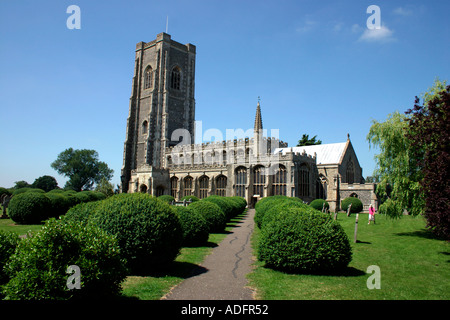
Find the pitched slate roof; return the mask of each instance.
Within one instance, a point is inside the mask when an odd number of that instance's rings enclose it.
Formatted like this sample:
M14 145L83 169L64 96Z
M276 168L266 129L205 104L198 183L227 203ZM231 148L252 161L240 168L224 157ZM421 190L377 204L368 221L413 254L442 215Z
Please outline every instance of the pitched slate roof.
M307 155L314 156L315 152L317 156L316 163L319 164L337 164L341 162L342 156L346 149L347 142L340 143L326 144L306 146L297 147L279 148L275 149L274 153L278 153L280 152L284 154L287 152L292 152L301 154L305 151Z

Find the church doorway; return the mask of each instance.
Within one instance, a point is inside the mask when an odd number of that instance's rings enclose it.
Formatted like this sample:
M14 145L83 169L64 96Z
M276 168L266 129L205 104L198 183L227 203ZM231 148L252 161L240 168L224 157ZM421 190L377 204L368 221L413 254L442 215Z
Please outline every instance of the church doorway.
M144 184L143 183L140 187L140 192L143 193L147 193L147 186Z

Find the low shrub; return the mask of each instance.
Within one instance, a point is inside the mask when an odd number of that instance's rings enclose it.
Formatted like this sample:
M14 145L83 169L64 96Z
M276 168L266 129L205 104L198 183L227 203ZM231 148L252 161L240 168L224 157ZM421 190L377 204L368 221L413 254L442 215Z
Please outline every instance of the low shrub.
M323 199L314 199L309 205L313 208L317 210L322 211L325 206L326 211L327 210L329 210L329 203Z
M120 257L118 244L115 238L100 229L95 227L66 222L62 220L50 219L38 233L20 241L15 252L11 257L5 268L10 278L9 282L4 286L3 292L8 300L30 300L84 298L101 298L119 294L121 289L121 283L126 277L125 261ZM80 290L69 290L67 286L68 277L67 268L72 265L80 267L80 274L81 286Z
M176 210L182 226L183 232L183 246L196 246L205 244L208 240L209 236L209 226L204 216L188 206L175 206Z
M49 191L48 190L47 194L52 194L56 193L57 194L61 194L65 192L63 189L54 189Z
M289 200L301 202L303 203L301 199L292 197L292 198L286 196L280 195L275 195L277 196L272 196L263 198L256 203L255 208L255 213L254 220L256 224L259 228L261 228L261 224L263 220L263 218L266 212L274 206L275 206L285 200Z
M171 195L162 195L158 197L158 199L167 203L170 204L174 201L175 201L175 198Z
M50 199L44 194L39 192L27 192L14 195L10 201L8 208L9 210L8 214L11 219L15 222L19 224L39 224L43 220L47 219L51 205Z
M225 197L215 195L211 195L206 198L202 199L202 201L208 201L216 204L221 208L225 215L227 221L228 220L234 215L234 208L230 201Z
M50 192L45 194L46 196L50 201L50 206L48 209L48 217L55 217L55 218L65 214L67 212L68 208L68 199L61 193L50 193Z
M240 209L240 213L242 213L245 209L247 205L247 201L242 197L238 196L234 196L229 198L232 199L236 201L238 204L239 202Z
M41 189L37 188L28 187L24 187L24 188L15 189L12 193L13 196L18 195L24 193L30 192L45 193L45 191Z
M15 249L19 242L19 238L17 234L13 232L7 232L0 229L0 285L2 285L8 281L8 277L4 271L4 267L10 256L14 253ZM1 299L1 294L0 297Z
M362 201L355 197L349 197L342 200L341 205L341 209L345 211L347 211L348 208L350 204L352 205L350 211L350 213L358 213L362 211L363 207Z
M226 224L226 217L224 213L220 207L216 204L210 201L201 200L191 203L189 207L202 215L206 220L208 224L208 229L210 233L215 232L221 232L225 230Z
M350 263L352 254L351 250L351 246L347 236L340 224L320 212L304 212L304 208L288 208L280 212L279 219L275 219L269 222L261 231L258 247L258 259L265 262L268 267L292 272L313 273L332 272L344 268Z
M94 214L96 213L97 208L100 204L100 201L91 201L93 202L81 203L76 205L68 210L63 219L67 221L73 221L77 223L86 224L89 222L89 218Z
M132 194L118 194L99 202L94 214L89 217L88 224L95 224L112 235L116 236L123 256L127 260L127 264L131 271L137 273L148 272L163 267L174 260L180 251L183 234L182 226L175 211L170 205L147 194L134 193Z
M265 228L263 227L272 221L280 218L280 214L285 210L289 208L298 208L303 209L298 212L305 213L311 213L311 212L315 213L319 212L316 209L312 208L306 204L301 201L297 201L292 198L288 198L286 199L280 199L276 202L274 204L270 209L266 211L260 222L260 228Z
M187 201L191 201L193 202L201 200L197 197L192 195L188 196L185 196L181 198L181 201L185 200Z

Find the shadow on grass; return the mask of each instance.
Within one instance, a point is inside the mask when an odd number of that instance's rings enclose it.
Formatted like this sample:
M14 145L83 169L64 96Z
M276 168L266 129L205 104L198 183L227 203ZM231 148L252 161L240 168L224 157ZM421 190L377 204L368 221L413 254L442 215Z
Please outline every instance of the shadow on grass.
M428 239L442 240L442 239L433 234L431 231L425 229L421 229L416 231L408 232L395 233L395 235L400 236L407 236L418 237Z
M149 270L141 272L135 272L130 276L148 276L156 278L169 277L176 277L185 279L204 273L208 271L208 269L193 263L187 262L178 261L174 261L165 268L162 268L158 270Z
M356 277L366 275L364 271L357 269L353 267L348 267L336 270L320 271L313 272L311 271L297 271L280 269L276 268L272 268L269 266L265 265L264 268L273 270L284 273L284 274L293 275L301 275L320 276L324 276L347 277Z

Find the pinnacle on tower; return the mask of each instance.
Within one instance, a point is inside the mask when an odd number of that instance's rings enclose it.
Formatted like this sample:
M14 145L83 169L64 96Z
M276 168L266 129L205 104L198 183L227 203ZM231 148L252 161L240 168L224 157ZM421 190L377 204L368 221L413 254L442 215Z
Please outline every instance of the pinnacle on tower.
M258 97L258 101L257 106L255 119L254 130L256 132L260 131L263 129L261 113L259 98Z

